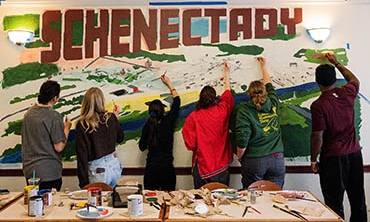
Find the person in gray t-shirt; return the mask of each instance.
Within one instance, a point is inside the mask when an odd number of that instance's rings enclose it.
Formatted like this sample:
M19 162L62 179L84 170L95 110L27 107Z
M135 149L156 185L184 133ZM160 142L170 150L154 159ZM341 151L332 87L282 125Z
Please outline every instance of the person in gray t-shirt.
M29 109L25 114L22 124L22 129L21 133L22 137L22 154L23 172L26 180L34 176L40 178L39 190L55 188L59 191L61 189L62 181L62 170L61 153L65 147L71 126L71 121L68 117L63 123L63 118L60 113L59 113L52 108L59 101L60 85L55 81L47 80L49 81L44 82L40 88L38 99L38 104L31 107Z

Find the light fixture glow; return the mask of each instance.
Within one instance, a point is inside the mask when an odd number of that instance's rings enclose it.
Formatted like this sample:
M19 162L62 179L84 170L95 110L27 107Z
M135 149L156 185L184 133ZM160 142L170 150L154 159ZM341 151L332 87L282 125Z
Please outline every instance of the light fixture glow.
M326 41L329 36L331 31L330 28L308 28L310 29L306 29L306 31L308 35L311 39L317 43L322 43Z
M8 39L12 42L17 45L22 45L26 43L32 42L33 40L34 34L32 31L26 30L9 30L8 33Z

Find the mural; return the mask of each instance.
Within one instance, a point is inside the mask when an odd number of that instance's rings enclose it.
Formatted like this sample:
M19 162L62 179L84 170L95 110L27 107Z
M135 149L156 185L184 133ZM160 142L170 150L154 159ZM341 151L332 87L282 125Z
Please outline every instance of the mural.
M121 108L119 120L125 132L125 139L119 146L120 154L140 155L136 144L148 115L145 102L158 97L167 104L172 103L170 94L158 76L164 73L169 76L180 95L182 101L179 118L177 122L175 146L181 147L182 153L186 153L180 133L184 121L193 109L201 88L206 85L213 85L219 93L223 90L222 65L225 60L231 64L231 82L233 94L238 104L248 100L246 92L249 82L262 78L254 57L265 56L268 62L267 66L282 103L281 123L287 164L307 164L309 160L309 138L311 127L310 103L319 95L319 90L314 82L314 70L317 65L326 61L322 60L320 55L330 50L337 55L338 61L344 65L348 65L347 49L342 47L319 49L301 47L306 44L307 38L302 30L303 8L253 8L237 7L232 9L226 8L145 8L141 8L45 10L32 14L7 14L2 17L3 32L17 29L21 23L23 27L34 32L33 41L20 46L18 63L2 69L1 89L2 105L0 116L1 143L0 154L0 168L21 168L21 150L20 137L22 118L27 109L36 102L39 86L47 79L57 80L62 86L61 98L54 108L63 115L75 120L79 115L82 99L86 90L93 86L100 87L105 94L108 110L112 110L115 103ZM74 163L76 158L75 147L75 135L72 127L67 146L63 153L63 161ZM356 103L357 129L361 127L361 107L359 98ZM144 166L143 158L135 159L129 165ZM338 80L337 84L344 84L344 80ZM191 162L184 164L190 166Z

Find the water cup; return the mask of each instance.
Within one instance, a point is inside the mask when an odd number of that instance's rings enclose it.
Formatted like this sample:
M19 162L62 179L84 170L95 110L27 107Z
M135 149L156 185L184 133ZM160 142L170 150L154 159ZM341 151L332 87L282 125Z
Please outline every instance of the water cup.
M34 178L30 178L26 181L28 181L28 185L32 185L35 186L39 185L40 182L40 178L36 178L38 177Z
M139 216L143 214L143 197L142 195L134 194L133 195L129 195L127 198L128 206L128 213L131 217L135 217Z

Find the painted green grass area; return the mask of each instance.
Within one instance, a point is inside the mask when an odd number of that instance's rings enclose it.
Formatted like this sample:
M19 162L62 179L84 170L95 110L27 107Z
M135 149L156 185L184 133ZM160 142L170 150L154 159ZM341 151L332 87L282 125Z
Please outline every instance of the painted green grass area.
M61 80L66 81L75 81L82 82L82 79L80 78L64 78Z
M202 44L202 46L209 47L216 47L221 51L225 53L221 55L222 54L216 55L219 56L240 55L254 55L252 56L260 55L264 50L264 48L254 45L235 46L231 44L223 43L225 44Z
M30 94L25 96L25 97L22 98L18 97L13 98L13 99L8 103L13 104L27 100L31 99L36 98L38 97L39 93L33 93L35 94Z
M5 130L4 134L1 135L1 137L5 137L10 135L11 134L17 135L21 135L21 132L22 120L15 120L17 121L12 121L8 122L8 126Z
M87 78L87 80L93 80L100 83L102 82L106 82L119 85L119 84L123 84L124 82L125 81L115 78L111 78L107 75L103 75L99 76L95 75L89 75Z
M68 141L62 153L62 161L65 162L72 162L76 160L76 148L75 141Z
M76 97L72 97L71 99L60 98L58 102L52 107L57 110L58 109L64 107L74 107L69 110L76 110L78 109L73 106L79 107L81 106L84 95L80 95Z
M288 41L295 38L299 36L298 34L285 34L285 25L279 24L278 25L277 31L276 35L271 36L262 38L258 38L260 39L264 39L279 40Z
M308 49L301 49L297 51L294 55L294 57L299 58L300 58L304 57L306 62L314 63L319 64L326 63L330 64L331 63L327 60L323 60L319 58L316 58L316 55L323 54L327 52L332 52L334 53L336 57L338 62L339 62L345 66L348 65L348 61L349 61L347 56L346 49L344 48L336 48L332 49L322 49L318 50Z
M16 144L13 148L9 148L5 150L4 151L0 157L0 158L5 156L10 155L16 152L21 151L21 144Z
M283 104L281 107L280 122L281 125L297 125L303 128L309 127L308 126L306 123L306 118L305 118L301 115L295 111L291 109L287 105Z
M145 57L143 58L148 58L153 61L158 61L162 62L166 61L169 63L180 61L181 61L185 62L186 60L184 55L173 55L164 53L160 54L148 52L149 51L143 51L143 50L139 52L134 52L126 54L119 54L113 55L111 56L118 57L125 57L130 59L134 58Z
M50 47L50 43L46 43L42 41L39 39L38 39L33 42L27 43L25 44L25 48L35 48L46 47Z
M284 146L284 154L285 158L294 158L300 156L309 156L310 154L309 140L311 131L311 120L297 111L289 107L294 104L302 109L299 105L303 100L303 98L299 98L283 101L281 104L281 108L280 121L282 133L282 139ZM311 98L315 96L314 95L305 97Z
M22 15L15 15L5 16L3 19L3 29L4 31L15 30L26 30L33 31L36 37L37 36L39 35L39 29L40 15L38 14L24 14Z
M7 68L3 71L3 78L2 87L5 88L13 86L18 84L22 84L26 82L31 80L35 80L47 77L48 76L57 74L59 71L59 67L55 64L43 64L36 62L32 63L27 63L19 64L18 66Z
M129 72L128 72L123 75L119 72L115 72L113 75L103 74L105 72L99 72L99 70L95 70L97 71L95 72L100 74L95 74L91 72L89 73L86 79L91 81L95 81L100 83L103 82L107 82L113 84L119 85L132 83L133 82L139 78L140 74L141 74L147 70L145 69L141 70L137 70L139 71L133 73Z
M10 104L14 104L20 102L31 99L36 98L38 97L39 93L33 93L35 94L30 94L25 96L25 97L22 98L18 97L13 98L10 102ZM67 85L65 86L61 86L61 91L64 90L69 89L76 88L76 85Z

